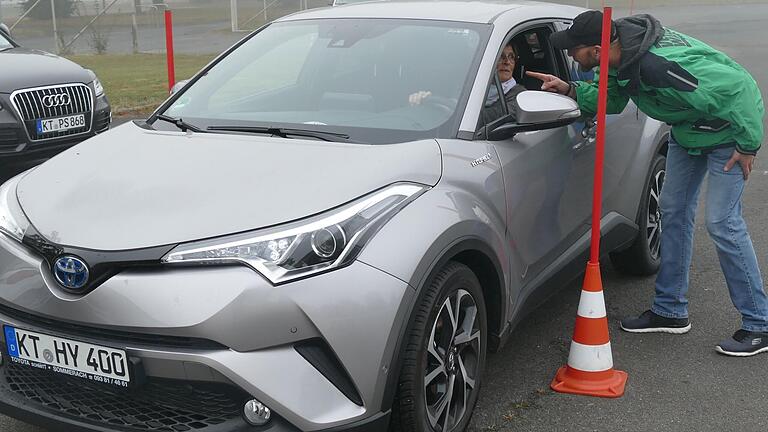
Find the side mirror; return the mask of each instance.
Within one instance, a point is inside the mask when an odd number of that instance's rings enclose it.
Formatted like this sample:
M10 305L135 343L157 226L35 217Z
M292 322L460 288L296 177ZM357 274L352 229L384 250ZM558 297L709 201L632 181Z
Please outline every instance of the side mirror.
M6 24L2 23L0 23L0 31L10 37L11 36L11 32L9 28Z
M574 122L582 116L577 103L569 97L553 93L541 91L522 91L516 98L518 107L516 120L512 122L506 121L492 127L488 133L488 140L501 140L508 139L520 132L550 129L565 126Z
M187 84L191 81L189 80L181 80L183 81L179 81L171 88L170 93L170 95L173 95L179 91Z

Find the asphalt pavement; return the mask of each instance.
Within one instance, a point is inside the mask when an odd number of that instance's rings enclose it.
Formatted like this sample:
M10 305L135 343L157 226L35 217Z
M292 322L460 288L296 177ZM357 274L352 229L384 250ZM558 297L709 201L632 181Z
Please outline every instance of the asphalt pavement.
M625 316L638 314L650 306L654 288L654 278L627 277L615 272L608 262L603 263L603 278L615 367L630 374L625 395L618 399L604 399L556 394L548 389L555 370L566 363L582 282L574 281L538 309L519 325L502 351L489 356L483 389L470 427L470 431L725 431L756 432L768 429L768 400L766 396L768 355L742 359L721 356L714 351L714 345L734 332L739 326L739 315L731 304L713 245L703 224L704 201L701 201L697 220L689 297L692 331L686 335L631 335L618 330L618 320ZM748 69L760 84L764 100L768 100L768 7L768 3L755 5L665 7L638 11L652 13L666 25L707 42L729 54ZM744 212L764 275L768 273L768 165L760 157L744 194ZM45 432L41 429L0 415L0 432ZM627 11L616 10L618 17Z

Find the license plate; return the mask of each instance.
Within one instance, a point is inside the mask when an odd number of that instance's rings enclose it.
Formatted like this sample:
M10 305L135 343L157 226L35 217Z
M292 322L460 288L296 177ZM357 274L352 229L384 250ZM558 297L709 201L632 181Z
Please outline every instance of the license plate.
M24 330L5 325L4 329L7 351L13 362L66 375L87 379L120 387L128 387L130 380L128 365L128 358L125 351Z
M38 119L36 125L38 135L42 135L48 133L86 127L85 118L85 114L79 114L77 115L70 116L48 119Z

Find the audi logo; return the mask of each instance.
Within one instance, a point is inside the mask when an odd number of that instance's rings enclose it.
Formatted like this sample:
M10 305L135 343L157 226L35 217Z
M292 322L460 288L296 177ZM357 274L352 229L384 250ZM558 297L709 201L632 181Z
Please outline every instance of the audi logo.
M42 101L44 106L48 108L61 107L70 105L71 101L69 94L57 94L55 95L47 95L43 97Z

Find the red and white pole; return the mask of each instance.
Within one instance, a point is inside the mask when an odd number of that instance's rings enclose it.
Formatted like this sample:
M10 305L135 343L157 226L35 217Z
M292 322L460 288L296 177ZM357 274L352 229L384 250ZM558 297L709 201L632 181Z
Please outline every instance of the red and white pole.
M605 144L605 129L607 110L608 80L611 26L612 7L604 7L600 63L598 94L597 131L596 153L593 192L592 228L591 233L591 248L590 263L599 264L600 238L601 233L600 226L602 210L602 199Z
M166 41L167 64L168 76L168 89L171 90L175 84L175 68L174 61L173 40L172 17L172 12L169 10L165 10L165 19Z
M608 81L612 8L604 7L603 18L599 82L596 155L593 191L593 209L591 233L591 256L587 267L567 365L560 368L550 386L556 392L612 398L623 396L627 378L627 373L614 369L610 341L600 270L599 258L601 225L605 129L607 109Z

